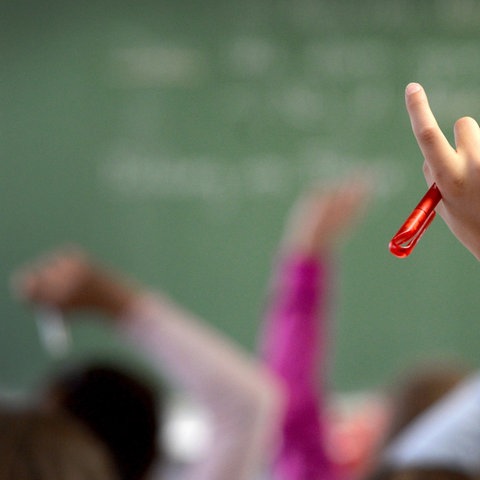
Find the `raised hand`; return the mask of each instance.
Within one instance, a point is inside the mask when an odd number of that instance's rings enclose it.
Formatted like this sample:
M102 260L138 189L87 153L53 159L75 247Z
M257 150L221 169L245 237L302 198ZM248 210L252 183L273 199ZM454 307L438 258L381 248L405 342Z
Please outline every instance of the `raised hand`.
M367 175L353 174L345 178L325 186L316 185L306 191L299 199L294 206L287 221L282 246L283 250L296 251L309 255L316 255L328 249L334 248L345 235L349 229L353 227L365 211L372 194L374 186L373 178Z
M476 257L480 260L480 129L478 124L472 117L463 117L456 121L454 128L455 142L456 148L452 147L442 132L430 108L426 94L422 86L416 83L410 83L406 89L406 104L412 126L413 132L424 157L424 174L428 184L436 183L442 195L442 201L436 209L454 234Z

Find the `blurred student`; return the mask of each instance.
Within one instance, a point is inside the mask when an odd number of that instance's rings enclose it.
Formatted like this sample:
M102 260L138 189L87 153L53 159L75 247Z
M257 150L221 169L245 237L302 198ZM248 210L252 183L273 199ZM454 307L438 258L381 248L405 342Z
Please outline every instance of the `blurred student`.
M60 250L22 269L16 276L15 284L22 297L29 302L56 308L66 314L78 310L88 310L101 313L109 324L127 341L148 357L153 365L175 385L202 404L208 412L211 423L211 441L202 460L188 468L182 477L194 480L229 480L254 478L268 458L275 439L281 412L282 397L279 385L272 375L243 350L161 293L151 291L102 266L78 250ZM141 439L131 437L132 446ZM109 447L102 437L97 434L97 438Z
M377 474L374 478L380 480L404 480L458 478L480 478L480 374L473 374L425 413L415 422L395 437L382 456ZM410 83L405 89L406 104L413 131L424 157L424 174L428 185L436 183L442 195L442 200L436 209L456 237L476 258L480 260L480 128L474 118L462 117L454 124L455 148L451 146L439 127L430 107L423 87L417 83Z
M164 416L163 399L155 387L137 372L130 371L126 366L98 360L93 360L77 364L64 366L44 379L37 395L40 407L45 411L52 412L62 411L81 421L108 448L121 480L133 480L144 478L154 464L164 459L163 447L158 441L158 430Z
M67 414L60 412L44 412L34 409L23 409L1 406L0 411L0 480L119 480L107 449L85 425L77 419Z
M362 435L354 439L355 445L333 439L334 421L330 414L331 393L328 384L331 350L329 339L330 327L328 317L333 284L332 273L336 256L347 233L358 221L365 211L372 193L373 184L367 176L354 175L322 188L315 187L306 191L297 202L288 218L280 248L262 340L263 358L274 373L285 382L287 394L286 414L283 425L281 445L273 466L275 480L348 480L364 478L376 466L385 446L433 405L456 387L467 376L467 368L452 362L418 366L403 379L398 379L392 393L385 390L383 403L377 404L380 409L370 411L370 417ZM402 465L391 470L396 474L405 473ZM357 452L353 460L348 450ZM458 478L445 476L441 478Z
M327 409L331 397L328 387L328 371L330 363L329 328L327 315L332 283L330 270L334 255L344 234L359 218L365 209L372 187L365 177L353 176L338 183L321 188L312 188L302 195L294 207L286 223L285 232L280 245L274 279L272 283L261 347L263 357L269 368L285 382L287 394L287 411L283 426L281 446L274 463L274 478L284 480L327 480L340 478L340 472L330 456Z
M476 373L469 376L426 410L397 434L385 447L378 459L377 466L370 477L371 480L392 480L404 478L421 479L437 478L454 479L458 478L473 479L480 479L480 374Z

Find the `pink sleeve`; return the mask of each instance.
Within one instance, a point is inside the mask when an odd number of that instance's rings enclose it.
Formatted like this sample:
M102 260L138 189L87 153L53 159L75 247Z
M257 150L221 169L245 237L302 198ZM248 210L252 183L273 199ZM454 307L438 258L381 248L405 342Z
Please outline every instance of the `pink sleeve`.
M319 259L297 255L283 259L278 268L274 282L266 317L262 348L266 364L284 381L287 391L287 412L283 423L282 444L275 463L275 478L293 480L324 480L336 478L332 465L326 453L325 384L327 356L326 346L327 334L325 297L328 280L325 263Z
M280 393L277 383L268 371L248 353L197 317L165 297L153 295L141 298L119 322L122 333L135 347L147 356L155 367L188 395L198 401L207 412L211 421L211 444L207 447L205 458L186 473L185 478L196 480L250 480L268 457L272 439L277 433L280 415Z

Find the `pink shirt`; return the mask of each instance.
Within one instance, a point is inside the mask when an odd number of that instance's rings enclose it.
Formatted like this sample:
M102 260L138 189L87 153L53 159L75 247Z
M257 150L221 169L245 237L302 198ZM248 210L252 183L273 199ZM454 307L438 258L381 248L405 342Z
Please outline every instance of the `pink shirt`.
M324 262L316 258L297 255L282 259L274 280L272 296L267 314L262 347L264 357L268 367L284 381L287 391L287 411L283 422L281 447L276 457L274 467L275 479L288 480L336 480L339 476L327 454L326 441L327 432L325 383L326 379L327 347L326 302L326 267Z

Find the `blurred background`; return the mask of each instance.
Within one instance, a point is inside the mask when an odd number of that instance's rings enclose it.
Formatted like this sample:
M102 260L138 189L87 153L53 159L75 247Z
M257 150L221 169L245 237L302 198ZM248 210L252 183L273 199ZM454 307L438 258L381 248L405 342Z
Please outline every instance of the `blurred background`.
M454 120L466 114L479 118L480 77L479 35L480 3L470 0L413 1L237 0L76 1L1 0L0 33L1 262L0 385L15 390L29 387L54 361L39 342L32 312L12 300L7 280L12 270L38 254L67 243L78 243L108 264L125 271L154 288L158 286L253 352L263 309L269 275L286 212L302 188L317 179L327 181L354 169L374 168L378 176L377 195L368 216L342 251L336 282L333 373L334 387L341 392L374 387L416 359L449 354L475 365L480 361L480 306L478 262L450 235L440 218L435 221L410 258L401 261L388 253L388 242L425 191L421 155L412 134L404 105L404 86L412 80L423 83L440 124L450 139ZM135 354L117 341L101 324L80 322L72 325L73 357L89 356L100 351L115 358L136 360Z

